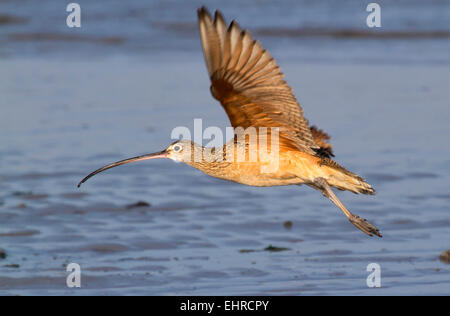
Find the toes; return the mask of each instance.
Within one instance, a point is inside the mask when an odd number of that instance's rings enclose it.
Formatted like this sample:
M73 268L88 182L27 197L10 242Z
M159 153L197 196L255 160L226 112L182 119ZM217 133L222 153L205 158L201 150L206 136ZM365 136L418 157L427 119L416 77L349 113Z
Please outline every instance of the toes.
M372 237L374 235L375 235L381 238L382 236L378 229L372 224L365 219L358 216L351 214L353 215L349 218L350 222L362 231L368 235Z

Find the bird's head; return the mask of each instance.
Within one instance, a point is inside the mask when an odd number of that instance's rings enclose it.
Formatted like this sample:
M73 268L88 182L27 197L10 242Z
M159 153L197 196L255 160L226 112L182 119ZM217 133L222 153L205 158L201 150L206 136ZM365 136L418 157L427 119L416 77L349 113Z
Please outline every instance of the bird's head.
M123 160L110 164L98 169L87 176L78 184L78 188L79 187L90 178L99 173L111 168L119 166L125 164L139 161L155 159L163 158L167 158L177 162L183 162L192 165L195 160L196 153L200 153L200 158L202 151L202 146L199 145L191 141L185 140L180 140L173 143L164 150L156 153L148 154L143 155Z
M171 144L165 151L167 154L167 158L168 158L176 162L181 162L185 163L190 164L195 160L195 153L202 153L202 147L194 142L186 140L180 140Z

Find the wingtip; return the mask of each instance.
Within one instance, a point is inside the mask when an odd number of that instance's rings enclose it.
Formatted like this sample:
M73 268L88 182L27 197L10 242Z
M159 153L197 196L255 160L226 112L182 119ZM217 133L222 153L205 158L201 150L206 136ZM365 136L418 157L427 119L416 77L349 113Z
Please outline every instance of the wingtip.
M225 19L221 12L218 10L216 10L214 16L214 20L216 24L219 21L223 21L224 24L226 24Z
M232 20L229 26L228 31L228 32L232 32L230 31L234 28L237 28L237 30L240 30L240 26L239 26L238 22L235 21L237 20Z
M203 7L200 7L197 11L199 19L204 18L202 17L209 16L210 18L210 14L208 10L205 6L201 6Z

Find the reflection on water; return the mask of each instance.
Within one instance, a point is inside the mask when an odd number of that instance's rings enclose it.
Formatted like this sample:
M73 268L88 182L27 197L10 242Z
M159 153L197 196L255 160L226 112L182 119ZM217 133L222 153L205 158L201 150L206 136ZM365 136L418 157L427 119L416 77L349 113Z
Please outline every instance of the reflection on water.
M435 50L392 58L383 41L344 44L335 39L304 41L267 36L263 43L275 53L309 120L332 135L337 161L366 178L377 190L375 198L338 192L350 210L376 224L383 231L384 239L371 239L353 227L338 210L319 194L307 187L252 188L211 178L187 166L167 161L142 162L109 170L77 189L76 184L89 172L107 163L164 148L171 142L170 131L177 126L193 127L193 118L202 118L205 126L227 127L228 122L224 112L208 91L209 84L195 29L183 31L152 27L152 22L194 22L196 3L190 3L172 15L172 2L150 2L149 8L130 9L121 1L112 16L123 14L126 21L139 21L149 29L146 34L127 30L101 33L93 30L73 36L91 39L127 37L118 47L122 49L101 59L82 57L104 53L103 44L80 48L80 56L63 58L70 41L44 40L34 42L19 34L52 34L48 23L38 28L38 17L28 18L30 11L5 10L0 19L0 47L11 56L0 61L0 294L258 294L281 295L324 294L450 294L450 275L448 266L440 256L449 248L449 169L448 84L450 72L441 59L446 44L437 39L428 42ZM263 8L247 4L240 10L228 3L223 9L228 16L239 17L240 23L261 29L266 16L260 16ZM65 267L72 262L80 263L82 270L82 290L65 288ZM382 289L374 291L366 287L367 265L374 262L382 268ZM290 28L296 24L286 8L281 8L266 23ZM150 43L145 50L132 49L133 36L153 36L151 32L160 32L155 38L167 38L166 42ZM363 62L340 64L345 52L362 59L364 47L373 47L380 63L366 56ZM390 41L394 54L424 45L403 39ZM314 63L301 62L303 56L311 55L317 45L330 48ZM337 15L336 28L355 28L349 14ZM88 14L98 16L100 23L112 23L112 17L101 13L99 1ZM42 1L50 22L56 18L56 9ZM182 38L176 45L186 45L187 51L175 51L170 38ZM422 16L414 27L428 32L427 19ZM164 57L150 49L150 45L168 47ZM320 25L320 5L307 7L306 12L314 12ZM421 63L392 63L395 58L413 61L420 57ZM407 30L413 26L399 22L394 29ZM446 31L437 18L434 30ZM0 3L10 9L11 1Z

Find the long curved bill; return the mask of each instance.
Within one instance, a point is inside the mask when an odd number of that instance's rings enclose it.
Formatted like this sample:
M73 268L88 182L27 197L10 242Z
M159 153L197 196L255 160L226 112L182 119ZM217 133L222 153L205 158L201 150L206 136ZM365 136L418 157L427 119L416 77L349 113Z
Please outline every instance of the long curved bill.
M123 160L110 164L98 169L95 171L91 173L82 180L80 182L77 187L79 187L90 178L99 173L111 168L119 166L124 164L141 161L146 160L162 158L167 158L168 152L165 150L157 153L143 155Z

